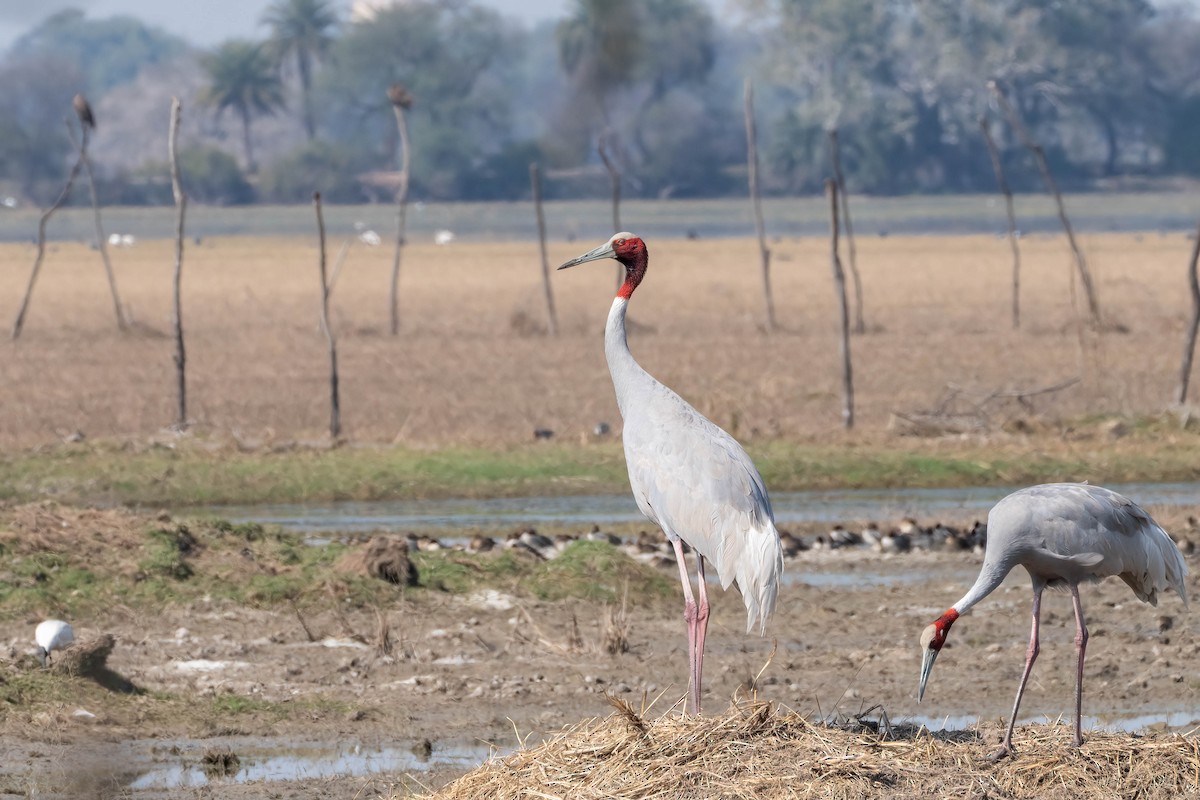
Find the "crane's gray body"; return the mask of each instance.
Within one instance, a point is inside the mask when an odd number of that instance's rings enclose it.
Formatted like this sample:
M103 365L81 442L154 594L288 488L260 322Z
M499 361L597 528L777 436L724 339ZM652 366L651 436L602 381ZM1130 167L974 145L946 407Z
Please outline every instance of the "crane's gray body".
M1017 563L1026 568L1036 587L1063 588L1116 575L1128 584L1139 599L1156 606L1159 592L1175 590L1186 605L1186 563L1172 539L1141 507L1116 492L1089 484L1061 483L1034 486L1012 493L995 505L989 514L987 543L983 567L974 587L955 607L961 613L994 589Z
M614 302L605 331L605 352L624 424L623 443L632 490L640 510L673 541L682 540L715 566L723 588L737 582L747 608L747 631L758 621L763 630L767 616L773 610L782 569L782 549L764 482L750 458L734 438L698 412L678 395L648 374L632 357L626 340L624 323L627 301L619 296Z

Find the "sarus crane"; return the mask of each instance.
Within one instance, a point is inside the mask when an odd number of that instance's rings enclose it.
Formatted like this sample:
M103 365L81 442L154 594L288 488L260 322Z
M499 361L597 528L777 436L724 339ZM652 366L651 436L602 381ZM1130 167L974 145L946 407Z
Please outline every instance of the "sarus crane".
M1098 486L1074 483L1036 485L1014 492L997 503L989 513L984 561L979 576L967 594L922 632L920 642L923 654L917 700L921 702L933 664L945 643L950 628L958 618L998 587L1016 565L1024 566L1031 578L1033 593L1031 634L1023 673L1001 748L990 756L993 761L1015 753L1011 738L1022 697L1039 651L1040 600L1046 587L1070 591L1077 625L1075 640L1077 655L1074 736L1075 747L1082 744L1081 716L1084 663L1088 634L1079 597L1079 583L1094 582L1113 575L1120 577L1140 600L1157 606L1158 592L1174 590L1186 606L1186 563L1172 539L1142 508L1120 494Z
M783 566L782 549L765 484L751 459L736 440L644 370L633 357L627 343L625 323L628 302L646 274L649 251L641 238L622 231L600 246L559 266L558 270L597 260L614 258L624 267L625 277L610 310L605 329L605 353L624 425L623 444L631 487L640 511L661 528L673 546L685 598L684 616L688 630L690 710L700 713L702 667L709 608L705 580L705 561L713 562L724 590L736 581L747 608L747 633L757 624L764 633L767 617L774 607ZM685 542L697 553L697 599L693 592L682 549Z

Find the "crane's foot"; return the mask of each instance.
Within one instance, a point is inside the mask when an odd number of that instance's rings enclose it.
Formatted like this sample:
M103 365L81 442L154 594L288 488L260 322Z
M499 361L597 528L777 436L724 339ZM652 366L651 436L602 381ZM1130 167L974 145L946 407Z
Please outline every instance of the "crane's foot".
M1006 741L999 749L988 756L988 761L992 763L996 763L1007 757L1015 758L1016 752L1011 743Z
M1077 748L1081 747L1084 741L1083 737L1080 733L1076 733L1073 739L1072 746Z

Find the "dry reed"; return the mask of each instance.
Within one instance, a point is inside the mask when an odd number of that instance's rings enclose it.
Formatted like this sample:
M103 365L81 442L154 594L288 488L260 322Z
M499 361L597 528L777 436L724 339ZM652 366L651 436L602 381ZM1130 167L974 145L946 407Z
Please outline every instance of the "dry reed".
M494 759L430 796L431 800L466 800L470 798L763 798L960 797L1027 798L1195 797L1200 791L1200 742L1195 735L1091 733L1081 749L1069 747L1070 731L1068 725L1028 726L1017 737L1019 756L994 764L985 759L992 745L975 732L931 733L922 727L894 726L887 740L863 725L829 726L761 702L735 703L722 714L694 717L670 713L649 721L623 701L613 700L616 714L579 723L539 745Z

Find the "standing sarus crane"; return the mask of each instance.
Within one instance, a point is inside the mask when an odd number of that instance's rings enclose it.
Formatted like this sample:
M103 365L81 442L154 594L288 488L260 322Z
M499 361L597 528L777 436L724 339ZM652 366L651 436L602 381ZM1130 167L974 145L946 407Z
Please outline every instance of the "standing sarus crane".
M623 265L626 274L609 313L605 330L605 352L624 426L623 442L631 487L640 511L663 530L674 548L685 599L684 617L688 627L690 708L700 713L702 664L709 611L705 580L705 560L714 563L723 588L736 581L747 609L747 633L758 621L761 634L774 607L783 566L781 544L763 479L744 449L729 435L643 369L634 359L627 344L625 321L628 302L646 274L649 254L643 239L622 231L600 246L559 266L558 270L610 257ZM683 542L696 551L699 602L694 596L684 557Z
M1077 586L1084 581L1095 582L1115 574L1127 583L1140 600L1157 606L1158 592L1174 589L1186 606L1186 565L1174 541L1141 507L1111 490L1086 484L1062 483L1033 486L1014 492L997 503L989 513L984 561L978 578L966 595L923 631L920 640L923 653L917 702L922 699L930 672L954 622L1000 585L1008 573L1017 565L1025 567L1031 577L1033 592L1031 635L1025 665L1002 747L990 757L993 761L1014 753L1012 735L1022 696L1039 651L1040 600L1045 587L1064 588L1071 592L1077 626L1075 641L1078 659L1076 676L1074 745L1082 745L1081 716L1083 669L1088 635Z

